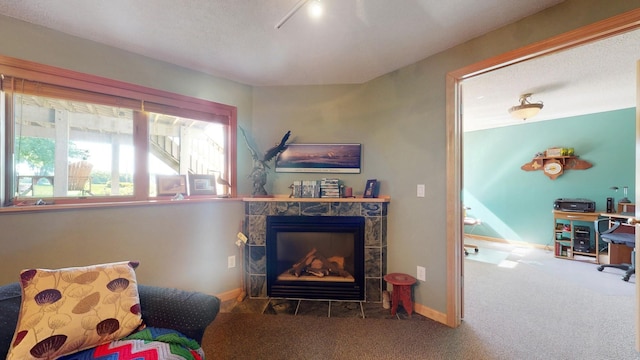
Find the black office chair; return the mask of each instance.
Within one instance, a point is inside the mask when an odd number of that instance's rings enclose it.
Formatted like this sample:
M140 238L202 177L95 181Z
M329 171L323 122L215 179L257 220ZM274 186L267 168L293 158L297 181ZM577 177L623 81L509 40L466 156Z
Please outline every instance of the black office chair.
M625 270L625 274L622 279L625 281L629 280L631 275L635 274L635 234L633 233L615 232L621 225L619 221L614 221L608 229L603 232L599 231L605 221L609 225L609 219L600 219L595 221L595 229L599 234L601 239L607 243L623 245L634 249L631 253L631 264L624 263L620 264L605 264L598 266L597 271L603 271L605 267L610 267Z

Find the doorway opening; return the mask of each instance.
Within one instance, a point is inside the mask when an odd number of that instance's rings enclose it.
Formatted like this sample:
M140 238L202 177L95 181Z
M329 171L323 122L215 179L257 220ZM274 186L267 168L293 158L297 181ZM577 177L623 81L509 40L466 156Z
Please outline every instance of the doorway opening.
M447 74L446 83L447 109L446 113L447 135L447 220L448 287L447 311L448 315L447 323L454 327L458 326L464 316L463 286L464 270L464 259L462 254L464 234L463 227L463 206L461 202L461 194L463 189L462 126L462 106L461 85L464 80L521 62L557 52L640 28L640 10L634 10L543 41L479 62Z

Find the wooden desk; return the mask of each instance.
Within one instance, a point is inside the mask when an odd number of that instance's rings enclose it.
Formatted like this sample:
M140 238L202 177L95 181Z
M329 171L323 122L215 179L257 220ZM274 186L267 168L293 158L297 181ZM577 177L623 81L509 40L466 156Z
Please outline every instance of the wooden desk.
M586 261L599 263L599 242L598 236L593 236L594 242L591 242L591 236L594 222L600 217L600 212L570 212L554 210L554 256L558 258ZM595 245L589 247L589 251L575 251L576 241L581 241L588 237L590 243Z

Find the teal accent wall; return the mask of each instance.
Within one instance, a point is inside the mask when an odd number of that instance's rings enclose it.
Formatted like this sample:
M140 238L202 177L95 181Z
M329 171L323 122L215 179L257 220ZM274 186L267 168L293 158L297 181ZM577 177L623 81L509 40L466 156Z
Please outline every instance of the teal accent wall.
M525 123L521 125L464 133L464 180L463 201L470 209L468 215L480 219L483 223L473 228L468 227L464 230L471 234L544 245L553 243L553 201L558 198L585 198L595 201L597 211L606 212L606 197L614 197L616 204L623 196L622 186L629 186L629 199L635 203L635 108L538 122ZM524 171L520 167L531 160L536 153L555 146L562 147L573 147L580 158L592 163L594 167L584 170L567 170L555 180L551 180L541 171ZM611 186L619 186L619 191L610 190Z

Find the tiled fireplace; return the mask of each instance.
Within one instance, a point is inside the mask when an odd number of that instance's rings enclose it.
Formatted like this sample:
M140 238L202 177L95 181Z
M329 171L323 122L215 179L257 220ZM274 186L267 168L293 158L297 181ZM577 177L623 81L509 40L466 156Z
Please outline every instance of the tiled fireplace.
M364 301L364 217L360 216L267 216L266 260L267 264L267 293L268 297L349 300Z
M267 250L267 222L270 217L274 223L286 223L290 221L277 221L277 217L291 217L290 219L302 219L305 224L316 224L321 227L328 223L340 223L350 219L361 218L364 222L363 250L361 245L356 254L363 259L355 261L356 288L363 283L363 300L370 302L378 302L382 301L383 277L386 273L386 259L387 241L386 234L388 198L372 199L351 198L347 199L306 199L275 197L271 198L246 198L244 231L249 240L245 249L244 273L246 290L251 298L266 298L270 296L275 297L310 298L327 298L332 300L332 289L327 294L312 292L305 295L304 288L295 288L291 296L287 296L288 287L282 288L275 279L273 269L269 270L267 263L273 263L274 250ZM353 295L338 294L334 298L354 300ZM327 221L328 218L337 219L332 217L345 217L339 221ZM308 221L316 216L319 222ZM330 231L322 228L311 231ZM359 267L362 271L356 271Z

